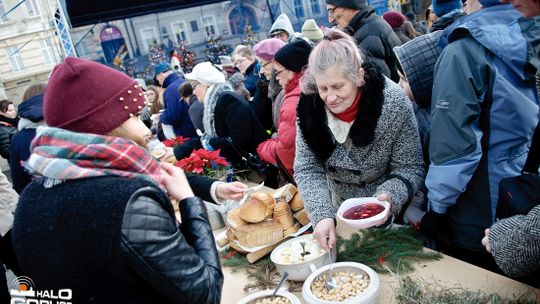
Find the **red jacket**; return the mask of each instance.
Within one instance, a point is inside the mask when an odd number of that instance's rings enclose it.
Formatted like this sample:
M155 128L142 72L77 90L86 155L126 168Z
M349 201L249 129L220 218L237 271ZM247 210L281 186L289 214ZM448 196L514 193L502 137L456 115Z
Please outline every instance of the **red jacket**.
M260 158L264 161L275 165L277 164L276 153L285 167L292 176L295 153L296 125L296 110L301 91L299 84L299 81L303 74L304 73L297 73L294 77L287 85L285 89L285 95L283 103L280 109L280 116L276 138L269 139L259 144L257 151Z

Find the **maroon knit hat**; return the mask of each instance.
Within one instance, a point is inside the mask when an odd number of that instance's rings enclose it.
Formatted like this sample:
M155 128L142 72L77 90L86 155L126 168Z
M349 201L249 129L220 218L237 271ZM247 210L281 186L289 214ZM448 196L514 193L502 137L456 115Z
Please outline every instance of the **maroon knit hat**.
M72 131L104 135L115 129L143 108L145 99L142 89L138 83L125 74L101 64L83 59L68 57L65 61L55 67L50 78L44 98L44 118L48 126L61 128Z
M386 20L389 25L394 29L398 28L402 26L405 20L405 16L399 12L395 12L391 11L392 12L385 12L382 16L384 20Z

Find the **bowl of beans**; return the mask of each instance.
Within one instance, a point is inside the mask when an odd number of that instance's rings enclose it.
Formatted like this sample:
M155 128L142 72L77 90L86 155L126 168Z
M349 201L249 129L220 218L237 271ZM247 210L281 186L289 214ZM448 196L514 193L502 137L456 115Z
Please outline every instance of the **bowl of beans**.
M286 288L280 288L274 297L272 297L274 290L267 290L256 292L247 296L239 301L238 304L301 304L300 300L292 293L288 292Z
M341 262L333 264L333 277L337 284L336 288L329 291L325 286L329 271L329 265L322 267L310 275L303 284L302 293L304 300L307 304L329 304L333 303L354 304L374 304L378 303L380 282L377 273L369 267L363 264L352 262Z
M386 201L380 201L373 197L366 197L364 198L354 198L345 200L338 209L337 215L339 219L349 226L356 229L363 229L384 224L390 211L390 203Z

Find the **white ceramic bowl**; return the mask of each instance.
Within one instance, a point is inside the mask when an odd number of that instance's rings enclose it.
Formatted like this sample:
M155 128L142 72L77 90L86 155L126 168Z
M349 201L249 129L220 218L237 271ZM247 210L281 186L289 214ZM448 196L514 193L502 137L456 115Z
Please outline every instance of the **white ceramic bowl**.
M289 273L287 280L298 281L304 281L312 272L311 268L316 269L321 267L330 263L327 251L311 260L292 264L284 264L280 263L279 259L279 255L285 248L290 247L295 243L313 238L312 234L308 234L291 239L281 244L276 248L272 252L270 256L271 260L275 264L278 271L282 276L285 271ZM336 259L335 249L334 247L332 257L334 263ZM313 241L317 242L316 240Z
M380 201L373 197L367 197L363 198L354 198L345 200L341 205L338 210L337 214L338 218L349 226L353 228L359 229L363 229L376 226L383 224L386 220L387 216L390 211L390 204L386 201ZM374 216L364 219L353 220L344 218L343 213L353 207L369 203L375 203L381 205L385 208L382 212Z
M364 264L352 262L342 262L333 264L333 273L344 271L351 271L360 273L369 276L370 281L366 290L359 295L355 297L342 302L333 302L317 298L311 291L311 286L314 280L321 275L326 274L329 270L329 265L322 267L310 275L304 282L302 290L302 297L307 304L336 304L334 303L343 304L377 304L379 295L380 283L378 274L372 269Z
M240 300L237 304L249 304L255 301L255 300L264 298L272 295L274 291L275 290L263 290L265 291L260 291L249 295ZM298 298L293 294L289 292L284 288L280 288L276 294L276 296L280 296L288 299L291 303L292 304L302 304Z

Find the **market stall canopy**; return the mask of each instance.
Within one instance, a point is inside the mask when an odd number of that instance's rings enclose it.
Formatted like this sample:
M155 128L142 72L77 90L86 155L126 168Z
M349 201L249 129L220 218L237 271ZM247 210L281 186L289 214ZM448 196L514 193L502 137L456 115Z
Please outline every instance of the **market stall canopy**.
M185 0L183 1L175 0L96 0L92 1L82 0L65 0L67 13L73 27L76 27L104 22L160 12L180 9L214 3L224 2L225 1L207 0Z

